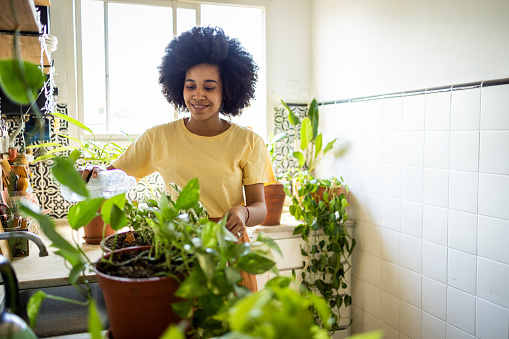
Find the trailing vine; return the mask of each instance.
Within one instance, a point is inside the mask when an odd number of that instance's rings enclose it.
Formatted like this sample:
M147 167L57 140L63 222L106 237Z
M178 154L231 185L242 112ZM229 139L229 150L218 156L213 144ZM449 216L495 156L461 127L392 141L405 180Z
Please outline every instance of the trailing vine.
M346 222L348 217L346 210L348 203L345 195L348 191L347 186L343 186L342 178L316 179L306 171L299 171L294 176L294 192L290 209L291 215L302 222L294 231L294 235L300 234L304 242L301 246L301 253L305 258L300 289L302 294L316 293L323 296L332 312L332 316L329 322L329 328L332 333L340 329L339 322L342 317L339 310L343 306L348 307L352 302L352 296L345 292L349 282L346 278L346 274L351 267L350 258L356 242L347 231ZM315 320L318 321L318 316L315 311Z

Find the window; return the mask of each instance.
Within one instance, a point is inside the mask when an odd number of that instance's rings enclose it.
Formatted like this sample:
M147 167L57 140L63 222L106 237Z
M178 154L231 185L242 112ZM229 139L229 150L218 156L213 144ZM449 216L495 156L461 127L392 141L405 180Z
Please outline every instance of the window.
M264 16L263 8L253 7L188 3L176 1L170 2L168 6L157 4L136 4L126 1L106 2L94 0L81 0L81 29L77 39L81 44L81 75L82 83L79 87L79 118L97 134L114 135L124 132L132 136L137 136L149 127L170 121L177 117L172 106L164 99L158 81L158 68L166 46L174 36L196 25L209 25L222 27L226 34L238 39L253 55L260 68L255 100L251 101L252 106L245 110L242 116L232 120L242 125L251 127L265 138L266 132L266 108Z

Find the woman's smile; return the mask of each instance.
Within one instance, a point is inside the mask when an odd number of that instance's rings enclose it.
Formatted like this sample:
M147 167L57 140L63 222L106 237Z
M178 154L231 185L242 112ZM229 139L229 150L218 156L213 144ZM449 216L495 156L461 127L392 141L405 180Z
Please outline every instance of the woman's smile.
M183 94L186 105L190 112L193 119L202 120L207 120L214 116L219 117L219 111L223 100L222 83L219 71L217 65L209 64L199 64L187 70L185 81Z

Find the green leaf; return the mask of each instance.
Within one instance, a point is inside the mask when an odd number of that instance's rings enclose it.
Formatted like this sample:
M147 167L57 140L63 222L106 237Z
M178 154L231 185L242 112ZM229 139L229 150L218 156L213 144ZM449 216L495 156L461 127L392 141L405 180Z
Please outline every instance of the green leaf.
M374 330L376 331L365 332L367 333L356 334L349 337L349 339L382 339L383 337L383 331L381 330Z
M338 139L336 138L328 143L323 151L324 155L325 154L333 147L335 142Z
M0 85L7 96L11 101L21 104L28 104L33 102L37 97L41 88L44 85L45 77L39 67L31 62L13 59L6 59L4 60L0 60Z
M187 300L185 301L172 303L172 307L176 315L180 317L181 318L188 318L192 313L193 301L191 300Z
M36 327L37 317L39 313L42 302L47 296L44 292L39 290L30 298L27 304L27 314L29 318L30 322L30 326L31 328L35 328Z
M264 256L252 253L247 254L249 255L242 256L237 259L237 264L239 268L246 272L250 274L259 274L263 273L267 271L275 265L275 262L268 258Z
M94 134L91 129L79 121L67 115L59 113L53 112L55 113L50 113L53 115L59 117L59 118L68 122L78 127L87 131L93 135L95 135Z
M302 122L300 134L300 147L303 151L304 150L308 147L308 144L312 141L313 137L313 130L311 122L311 120L307 117L302 120Z
M159 339L185 339L184 333L183 333L181 329L173 324L169 326L169 327L162 335Z
M178 210L187 210L191 208L199 201L200 193L200 189L199 185L198 178L194 178L189 181L184 187L182 191L177 199L175 207Z
M82 151L78 150L79 149L75 149L69 154L68 159L73 162L74 165L78 159L82 154Z
M127 226L129 220L126 217L122 209L120 209L117 205L113 205L111 209L110 218L109 223L112 229L117 231L126 226Z
M94 218L98 215L99 210L105 198L96 198L82 201L78 203L70 208L67 216L70 226L75 230L87 224Z
M295 126L300 124L301 123L299 118L294 113L286 103L281 99L280 100L283 105L287 110L289 114L288 118L290 123Z
M270 237L266 235L262 232L260 232L257 238L257 241L264 243L270 247L268 248L270 248L276 252L282 257L283 257L282 251L281 250L278 244Z
M295 151L292 155L298 162L300 167L303 167L305 163L305 158L303 154L301 152Z
M102 339L103 337L101 333L102 329L101 319L94 300L90 300L89 307L89 313L88 332L91 334L90 338L93 339Z
M216 263L214 259L214 256L210 254L197 253L195 254L201 269L205 275L208 281L212 280L216 266Z
M318 103L316 99L313 99L309 106L308 115L310 119L312 126L313 135L312 139L314 140L317 136L318 134L319 116Z
M57 156L53 155L50 154L50 155L45 154L47 155L43 155L36 158L32 163L32 164L36 163L50 159L53 159Z
M52 168L52 172L56 179L63 185L67 186L74 192L83 197L88 198L89 195L86 186L85 182L82 178L80 174L76 171L71 160L58 157L54 159L56 165Z
M119 214L119 209L125 219L123 211L126 201L125 197L125 193L121 193L104 201L104 202L101 208L101 215L105 223L110 225L115 230L114 226L118 227L119 223L126 222L121 226L117 230L121 228L127 224L127 220L123 220Z
M315 159L317 158L319 154L322 149L322 134L320 134L316 137L315 142L315 156L314 154Z

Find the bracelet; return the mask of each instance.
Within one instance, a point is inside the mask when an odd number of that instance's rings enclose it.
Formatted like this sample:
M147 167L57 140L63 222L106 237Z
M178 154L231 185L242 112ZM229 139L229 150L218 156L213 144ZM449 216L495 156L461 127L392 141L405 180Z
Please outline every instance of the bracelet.
M247 213L247 217L245 221L245 225L249 219L250 215L249 210L247 206L243 206L246 208Z

